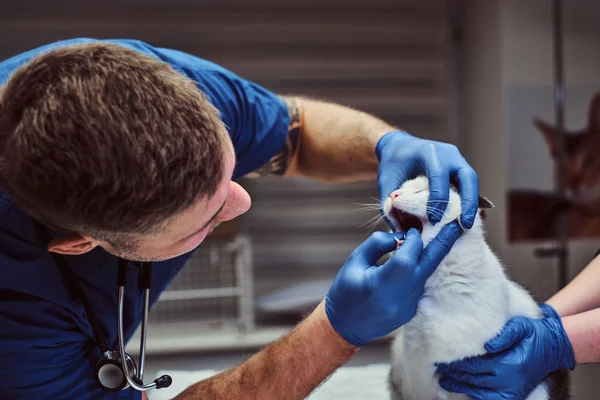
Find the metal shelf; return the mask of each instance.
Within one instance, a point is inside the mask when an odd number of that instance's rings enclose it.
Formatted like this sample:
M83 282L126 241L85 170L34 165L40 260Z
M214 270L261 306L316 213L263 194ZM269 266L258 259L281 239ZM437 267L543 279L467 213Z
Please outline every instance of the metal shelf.
M150 310L147 348L149 352L157 353L173 351L203 350L214 348L233 348L237 346L256 345L270 341L286 329L263 329L255 330L252 246L250 238L244 235L239 235L230 240L218 240L206 241L193 255ZM130 343L139 346L139 327ZM140 349L131 349L131 353L137 353Z
M159 301L163 302L166 301L187 300L204 299L215 298L238 297L244 295L244 290L238 287L227 287L225 288L216 288L198 289L180 290L166 291L160 296Z

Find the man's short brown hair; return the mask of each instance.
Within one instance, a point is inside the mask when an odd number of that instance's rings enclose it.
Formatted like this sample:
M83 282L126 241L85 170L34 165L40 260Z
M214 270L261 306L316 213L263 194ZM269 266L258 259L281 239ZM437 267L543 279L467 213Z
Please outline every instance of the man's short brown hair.
M122 46L98 42L60 47L36 57L13 74L0 93L0 184L18 206L31 216L48 225L106 240L120 234L155 232L171 217L190 206L201 197L214 195L223 175L226 130L217 111L193 82L164 62Z

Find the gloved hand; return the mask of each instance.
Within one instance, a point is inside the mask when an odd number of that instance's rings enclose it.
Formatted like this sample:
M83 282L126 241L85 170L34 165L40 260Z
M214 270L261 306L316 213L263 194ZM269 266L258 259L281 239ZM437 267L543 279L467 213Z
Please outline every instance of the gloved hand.
M446 364L437 365L437 371L441 376L439 382L441 387L450 392L466 394L475 399L496 400L525 399L548 374L562 368L575 369L575 360L573 350L560 318L531 319L524 317L516 317L508 322L501 333L485 345L488 354Z
M560 315L558 313L553 307L546 303L541 303L540 308L544 316L544 318L551 318L560 319Z
M325 308L327 316L334 329L345 339L354 346L361 347L370 341L389 334L407 322L415 315L418 301L423 292L425 281L435 270L460 235L462 229L454 222L444 227L425 249L418 231L412 229L407 232L404 242L384 264L377 266L376 262L383 256L396 248L396 238L401 238L400 234L377 232L373 234L352 253L336 277L325 299Z
M446 209L449 199L450 179L455 178L458 184L461 198L462 212L460 222L463 228L468 229L472 227L478 209L479 191L478 176L454 145L421 139L402 131L393 131L384 135L378 142L375 150L379 163L378 180L380 196L382 202L405 181L420 175L426 175L429 180L430 195L429 200L431 208L428 214L429 221L433 224L439 222ZM394 225L382 215L393 230Z

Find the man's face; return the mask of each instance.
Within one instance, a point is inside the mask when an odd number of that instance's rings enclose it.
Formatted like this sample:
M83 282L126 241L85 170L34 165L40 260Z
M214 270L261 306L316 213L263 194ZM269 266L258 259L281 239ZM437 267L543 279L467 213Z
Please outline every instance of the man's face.
M251 202L249 194L239 185L231 180L235 164L235 154L232 146L229 142L225 155L223 180L219 185L216 192L212 197L199 200L189 208L173 218L168 224L164 233L148 235L144 235L135 250L128 253L124 253L106 244L101 245L108 251L127 259L141 261L159 261L169 259L186 253L196 248L219 223L233 219L246 212L250 208Z

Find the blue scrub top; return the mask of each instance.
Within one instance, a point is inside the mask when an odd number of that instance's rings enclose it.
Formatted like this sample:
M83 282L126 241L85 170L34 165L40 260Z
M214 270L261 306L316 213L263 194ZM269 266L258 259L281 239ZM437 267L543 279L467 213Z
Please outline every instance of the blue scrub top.
M34 222L15 205L0 187L0 399L141 399L141 393L131 389L116 393L104 393L97 385L94 378L94 367L101 355L83 307L68 289L51 257L34 231ZM257 84L250 82L211 62L176 50L155 47L143 42L134 40L104 40L134 49L162 60L193 80L220 112L234 145L237 157L234 180L259 168L280 151L287 137L289 120L287 108L280 98ZM84 255L66 257L68 263L79 280L107 334L109 346L117 350L117 299L116 295L117 259L100 248ZM138 268L130 267L128 277L124 311L126 336L129 340L141 321L143 302L142 294L137 285ZM182 268L192 254L188 253L170 260L154 263L151 296L152 304ZM40 53L58 46L97 40L85 38L57 42L17 55L0 63L0 85L4 85L13 71Z

